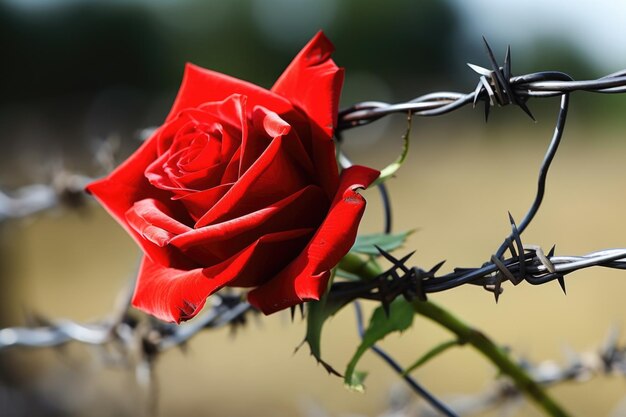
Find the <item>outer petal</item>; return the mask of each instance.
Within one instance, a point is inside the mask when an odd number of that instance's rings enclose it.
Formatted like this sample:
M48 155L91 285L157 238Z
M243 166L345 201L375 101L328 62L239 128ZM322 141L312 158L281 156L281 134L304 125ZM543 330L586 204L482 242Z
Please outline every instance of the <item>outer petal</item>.
M298 54L272 87L272 91L286 98L311 119L326 133L327 137L332 137L337 118L338 106L344 75L343 69L337 67L331 57L334 47L320 30L314 37Z
M165 267L147 257L143 258L132 302L134 306L165 321L178 323L194 317L204 305L207 297L241 275L249 275L259 268L248 269L249 264L254 267L260 263L266 262L269 258L267 248L271 253L273 244L281 245L288 244L292 241L307 235L310 231L305 229L266 235L230 259L212 267L187 270Z
M174 104L166 120L170 121L181 111L187 108L199 106L206 102L221 101L233 94L239 94L247 96L247 103L251 108L257 105L263 105L280 114L295 114L293 107L288 100L277 94L248 82L187 63L181 86Z
M354 166L343 171L338 191L327 216L325 220L307 246L300 255L273 279L248 294L248 299L251 304L260 309L267 315L307 300L318 300L325 290L331 270L349 250L355 241L358 226L365 207L365 200L355 190L359 188L365 188L379 176L379 172L370 168L359 166Z
M309 146L314 165L319 173L319 183L326 191L330 199L335 194L338 182L338 173L335 156L335 148L332 139L337 120L338 105L344 76L343 68L338 68L331 58L331 53L335 50L332 44L320 30L296 57L273 86L272 91L285 97L290 101L311 120L311 136Z
M93 194L96 198L127 232L132 236L142 249L152 257L162 262L168 262L173 253L166 248L160 248L148 240L127 222L126 213L133 207L136 202L146 199L153 199L161 202L174 217L179 220L189 219L181 204L177 202L170 201L170 195L165 191L157 189L150 184L144 174L148 165L156 159L156 139L158 131L153 136L142 144L140 148L108 176L90 184L86 188L89 193Z

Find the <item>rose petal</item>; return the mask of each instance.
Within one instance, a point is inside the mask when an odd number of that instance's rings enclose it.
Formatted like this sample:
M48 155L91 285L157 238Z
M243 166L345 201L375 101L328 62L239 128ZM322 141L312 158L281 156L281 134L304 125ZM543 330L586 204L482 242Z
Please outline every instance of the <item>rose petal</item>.
M338 182L338 172L336 164L334 145L331 140L337 120L338 107L341 90L343 84L344 72L342 68L338 68L331 58L331 53L335 50L332 44L320 30L315 36L299 53L273 86L272 91L285 97L308 116L314 123L311 127L311 142L310 146L314 165L319 174L320 184L327 192L330 199L335 194Z
M305 228L318 228L329 206L324 193L318 186L310 185L282 200L265 208L231 220L195 229L191 229L171 239L168 243L186 253L191 249L201 250L201 256L205 257L204 252L209 252L212 257L216 257L222 260L228 258L264 235L276 232Z
M108 176L102 179L90 183L86 188L133 238L143 250L155 259L165 262L172 256L171 251L166 248L160 248L148 240L127 222L126 214L136 202L146 199L153 199L157 201L161 201L168 212L172 213L172 217L182 221L190 219L181 203L170 201L168 192L153 187L144 176L144 172L149 164L156 158L156 132L153 136L142 144L138 150Z
M296 130L284 120L276 113L261 106L258 106L253 109L252 116L252 128L248 140L242 144L242 160L240 166L240 172L245 172L262 154L272 139L279 137L284 137L283 145L288 153L294 160L298 167L304 170L310 178L315 178L316 171L310 158L306 151Z
M233 187L234 183L226 183L209 189L201 191L189 192L188 194L172 197L172 199L183 203L192 219L197 222L200 218L206 214L208 210L212 207Z
M358 226L365 207L365 200L354 190L358 188L365 188L378 177L379 172L362 166L354 166L342 172L338 192L326 218L310 242L300 255L274 278L265 284L248 293L249 302L267 314L310 300L318 300L325 290L331 270L351 248L355 240Z
M248 82L206 69L188 63L185 68L183 80L174 104L166 120L171 121L182 109L197 107L207 102L220 101L236 93L246 96L248 101L248 106L265 105L280 114L291 114L294 118L298 117L289 101L282 97L267 90Z
M156 244L163 246L170 241L163 241L162 236L169 235L173 237L194 230L172 218L172 214L164 204L154 199L145 199L137 202L128 211L126 215L129 225L139 233ZM148 227L152 228L149 232L145 232ZM158 235L153 235L154 231Z
M289 139L279 136L273 140L262 155L239 179L227 193L196 222L195 229L209 224L239 217L267 206L303 188L312 182L306 178L306 174L292 158L283 142Z
M265 244L282 243L299 237L309 232L300 230L296 231L266 235L232 258L218 265L208 268L200 268L187 270L165 267L152 261L149 257L144 257L140 269L132 302L133 306L153 315L162 320L177 323L194 317L204 305L207 297L239 276L249 265L254 266L263 261L261 255L267 256L267 252L256 249Z
M145 254L154 261L164 265L176 265L180 266L189 264L189 260L185 259L179 251L173 247L168 247L167 244L174 236L190 231L192 229L172 218L172 214L168 208L162 203L153 199L145 199L137 202L128 210L125 217L128 224L138 235L142 237L141 246Z
M286 98L320 126L328 137L332 137L337 118L338 106L344 73L342 68L338 68L330 56L335 48L320 30L298 54L272 87L271 91Z

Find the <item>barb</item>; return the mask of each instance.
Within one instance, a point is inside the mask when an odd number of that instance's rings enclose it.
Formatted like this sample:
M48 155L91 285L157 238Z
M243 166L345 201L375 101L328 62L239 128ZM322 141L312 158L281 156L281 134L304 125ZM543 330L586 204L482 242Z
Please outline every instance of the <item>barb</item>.
M81 175L70 174L62 171L55 175L51 184L34 184L22 187L11 193L7 193L0 191L0 223L8 220L26 217L64 205L73 208L81 207L84 203L84 188L92 179Z
M57 347L70 342L77 342L90 345L103 345L111 343L126 345L137 339L142 340L144 353L152 355L169 349L183 345L192 337L200 331L206 329L223 327L243 322L248 313L255 311L251 306L237 295L218 295L211 298L213 304L208 310L193 321L182 325L163 323L155 320L143 321L132 314L127 305L124 310L124 314L119 320L115 319L87 324L83 324L68 320L58 320L51 322L48 326L36 327L21 327L5 328L0 331L0 350L15 347Z
M480 75L477 87L469 93L451 92L439 92L427 94L402 103L389 103L378 101L361 102L340 111L337 131L341 131L368 124L390 114L410 112L414 115L428 117L446 114L470 104L475 106L478 101L485 102L486 115L491 107L511 104L519 106L534 120L525 102L530 98L540 98L560 96L576 91L583 91L607 94L626 93L626 69L594 80L576 81L566 73L554 71L545 71L516 76L511 76L510 61L510 52L508 52L504 67L498 67L487 44L492 69L488 69L469 63L470 68Z
M331 297L355 299L359 298L374 300L387 304L397 297L402 295L410 299L416 298L425 299L427 294L449 290L465 284L479 285L496 295L496 299L503 290L500 285L507 280L516 285L525 280L533 285L540 285L556 280L564 287L563 278L567 275L582 269L598 266L615 269L626 269L626 248L611 249L594 252L580 256L555 256L552 251L546 256L540 247L533 245L523 245L524 261L520 263L520 256L514 253L511 257L501 260L493 255L490 261L477 268L456 268L453 272L439 276L435 275L442 262L427 271L418 267L412 267L407 264L410 255L399 259L381 249L382 254L392 265L389 269L375 278L364 282L356 281L344 281L333 283Z

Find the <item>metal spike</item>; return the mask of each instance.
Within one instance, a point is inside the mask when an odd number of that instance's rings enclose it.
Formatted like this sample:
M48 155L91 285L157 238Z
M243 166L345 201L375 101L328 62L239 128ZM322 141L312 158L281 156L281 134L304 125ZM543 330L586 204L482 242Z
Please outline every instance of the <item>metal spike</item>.
M507 237L505 240L505 243L509 250L513 258L518 257L517 251L510 238L511 237Z
M383 296L383 300L381 302L383 309L384 312L387 319L390 317L390 305L389 301L385 298Z
M483 40L486 48L487 54L493 69L492 73L495 78L494 83L497 92L500 99L500 104L508 104L502 99L501 88L504 88L508 95L510 94L508 84L508 80L504 80L504 78L501 72L499 65L496 60L492 50L487 41L483 35Z
M476 106L476 104L477 102L483 87L481 82L479 82L474 92L473 107L474 109Z
M524 102L519 100L515 103L535 122L536 122L536 120L530 110Z
M431 268L428 272L429 275L434 277L434 274L445 264L446 260L442 260L444 261L441 261Z
M504 70L504 76L506 80L510 82L511 74L512 76L511 67L511 60L510 56L511 54L511 50L510 45L507 45L507 49L504 61L504 66L503 64Z
M492 71L483 67L474 64L468 63L467 64L471 69L477 73L482 76L487 76L487 77L491 76L491 73Z
M502 286L501 274L497 273L499 274L496 274L496 281L494 285L494 296L496 304L498 303L500 295L502 291L501 284Z
M556 245L554 244L550 250L547 255L548 258L550 258L554 256L555 250Z
M485 89L489 98L489 103L490 107L495 105L495 101L494 100L495 94L489 83L485 77L484 76L479 79L481 83Z
M406 273L409 271L405 264L408 259L416 252L414 251L410 252L409 254L400 259L396 258L389 253L378 246L374 245L381 255L387 260L395 266L393 267L401 269L401 270Z
M564 277L563 275L559 275L558 277L557 275L557 280L564 294L567 295L565 283Z
M519 253L518 257L519 261L519 265L520 275L521 279L517 281L517 283L521 282L525 278L526 274L525 263L525 255L523 246L521 241L521 237L519 231L515 222L510 212L508 212L509 218L511 224L512 230L512 235L514 239L518 249ZM516 285L515 281L511 281Z

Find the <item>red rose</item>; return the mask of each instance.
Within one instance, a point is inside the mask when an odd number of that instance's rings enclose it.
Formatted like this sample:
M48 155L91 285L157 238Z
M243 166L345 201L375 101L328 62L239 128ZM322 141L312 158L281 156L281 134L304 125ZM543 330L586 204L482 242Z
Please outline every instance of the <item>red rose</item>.
M187 64L182 85L172 109L164 124L126 161L107 177L89 185L88 189L135 239L145 252L133 299L134 306L167 321L180 322L196 315L209 295L226 286L255 288L248 293L249 302L267 314L309 300L317 300L325 291L331 270L352 246L366 202L355 190L370 185L380 172L357 165L338 174L333 137L343 73L331 59L332 45L321 32L307 44L269 91L244 81Z

